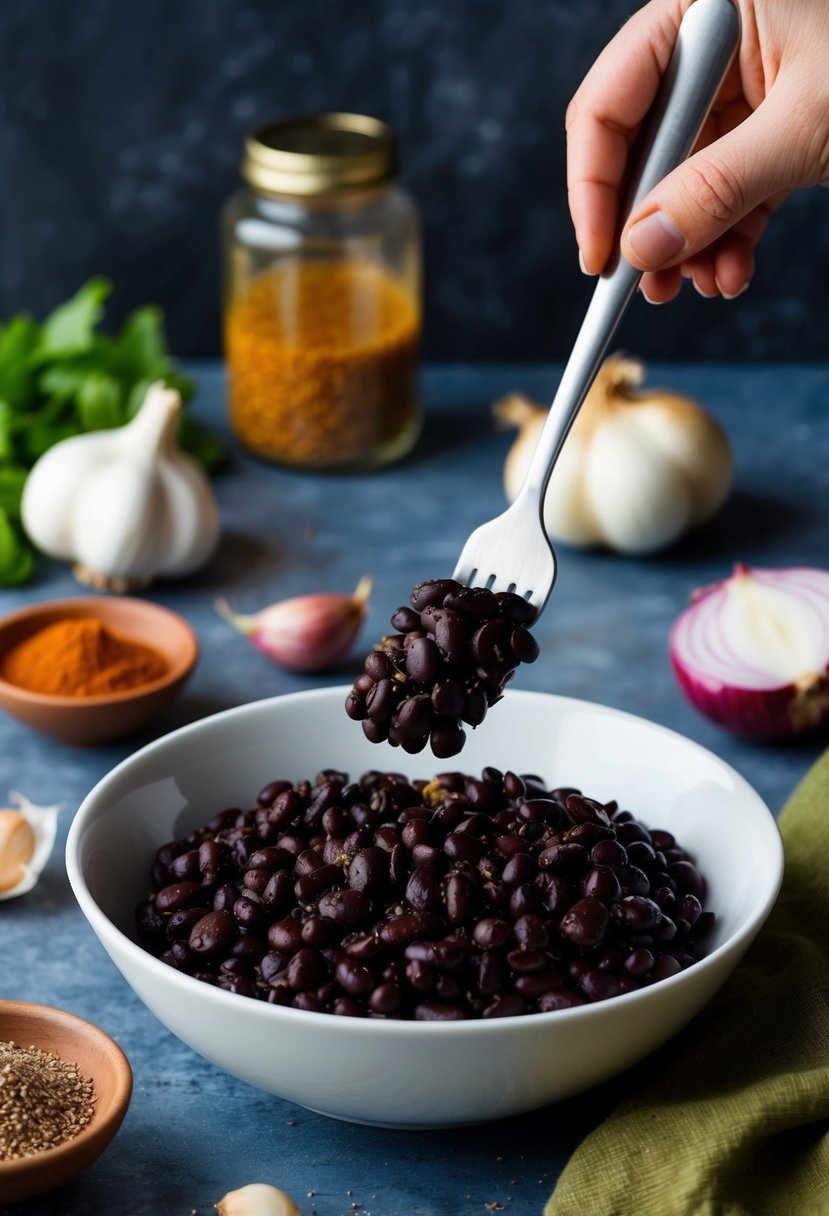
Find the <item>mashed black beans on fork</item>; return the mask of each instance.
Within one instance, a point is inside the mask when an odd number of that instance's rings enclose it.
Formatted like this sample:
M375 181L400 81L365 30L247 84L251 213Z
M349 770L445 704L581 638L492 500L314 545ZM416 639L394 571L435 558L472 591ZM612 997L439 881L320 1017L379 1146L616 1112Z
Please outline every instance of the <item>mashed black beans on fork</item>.
M704 879L670 832L649 829L614 803L600 803L571 788L546 789L540 778L487 768L479 779L454 772L414 782L399 774L369 771L352 783L344 773L326 770L312 782L271 781L249 809L227 808L188 836L158 848L150 877L154 893L135 910L141 944L167 964L226 991L297 1009L346 1016L445 1021L557 1011L614 997L673 976L700 959L714 917L703 909Z
M422 751L429 742L436 758L448 758L460 752L466 739L463 724L478 727L490 707L502 698L504 690L520 663L532 663L538 656L538 646L529 629L537 614L534 607L516 594L463 586L454 579L436 579L420 583L411 591L410 605L397 608L390 621L395 633L383 638L368 657L347 698L346 713L360 723L370 742L388 742L412 754Z

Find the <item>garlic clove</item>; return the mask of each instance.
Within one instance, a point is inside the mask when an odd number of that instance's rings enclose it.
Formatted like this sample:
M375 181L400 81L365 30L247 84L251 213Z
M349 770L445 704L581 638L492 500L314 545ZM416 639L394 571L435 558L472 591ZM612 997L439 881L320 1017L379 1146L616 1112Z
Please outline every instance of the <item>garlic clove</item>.
M13 791L9 796L10 807L0 809L0 900L7 900L24 894L35 886L51 854L57 830L57 817L63 805L39 807L22 795Z
M36 845L36 838L33 828L20 812L3 807L0 811L0 893L19 886L25 875L26 868L34 853Z
M301 1216L300 1211L289 1195L280 1189L267 1184L254 1183L228 1193L214 1205L220 1216Z
M367 613L372 581L370 577L363 576L353 594L320 593L286 599L250 615L236 614L222 598L215 603L216 610L271 660L288 670L309 672L323 670L330 667L346 655L356 639Z

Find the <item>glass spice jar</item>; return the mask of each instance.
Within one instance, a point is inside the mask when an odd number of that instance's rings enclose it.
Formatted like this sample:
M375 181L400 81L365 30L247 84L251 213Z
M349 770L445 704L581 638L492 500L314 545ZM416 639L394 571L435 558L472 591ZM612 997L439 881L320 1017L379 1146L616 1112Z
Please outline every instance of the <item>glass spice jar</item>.
M325 114L273 123L251 133L246 139L242 171L247 186L227 204L223 219L225 266L224 336L229 383L229 419L236 436L253 453L268 460L304 469L359 470L384 464L403 456L415 442L422 424L416 372L421 327L419 222L415 203L395 184L396 150L392 130L377 119L352 114Z

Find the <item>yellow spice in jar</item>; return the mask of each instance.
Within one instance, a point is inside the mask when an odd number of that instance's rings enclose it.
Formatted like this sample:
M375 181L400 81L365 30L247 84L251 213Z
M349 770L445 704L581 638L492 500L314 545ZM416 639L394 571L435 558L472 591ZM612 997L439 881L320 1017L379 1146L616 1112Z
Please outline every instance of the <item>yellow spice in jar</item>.
M417 360L420 324L418 308L406 290L385 271L366 261L290 260L256 277L245 291L229 302L225 323L229 380L231 425L241 441L256 454L275 461L312 468L360 466L393 458L409 448L418 427Z

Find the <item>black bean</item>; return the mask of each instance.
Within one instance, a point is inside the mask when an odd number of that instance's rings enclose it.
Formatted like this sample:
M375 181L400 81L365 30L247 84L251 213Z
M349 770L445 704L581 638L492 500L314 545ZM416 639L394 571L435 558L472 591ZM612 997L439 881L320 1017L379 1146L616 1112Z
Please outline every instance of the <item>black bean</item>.
M509 640L510 648L518 661L524 663L534 663L540 654L538 642L524 625L517 625L511 632Z
M488 1019L498 1017L506 1017L522 1015L526 1010L526 1002L518 993L508 993L500 996L496 996L495 1000L482 1011L481 1018Z
M163 883L157 895L136 907L138 938L166 963L211 984L271 1003L344 1016L429 1019L484 1018L569 1008L636 990L677 973L703 956L701 941L715 920L694 892L703 882L695 865L670 835L651 831L613 803L599 802L568 786L547 790L541 776L487 767L479 778L451 770L412 784L399 774L370 771L354 782L336 769L321 770L313 782L271 782L251 809L228 808L182 841L161 845L151 866ZM465 618L471 630L498 620L437 605L426 610L436 623L450 611ZM414 697L432 709L424 693L395 693L397 713ZM399 639L386 640L385 658L402 649Z
M236 932L233 916L228 910L213 911L200 918L191 930L188 941L192 951L201 956L214 956L225 951L230 944Z
M375 650L366 657L364 664L364 672L376 683L390 678L393 673L393 666L388 656L381 651Z
M628 928L638 933L648 932L658 925L662 914L658 905L652 900L644 896L634 896L624 896L613 908L613 915Z
M392 614L391 621L392 627L399 632L404 633L408 633L418 629L420 625L420 613L407 606L401 606Z
M172 913L180 909L202 904L205 898L205 892L200 882L185 881L169 885L158 892L155 898L155 905L158 912L164 914Z
M372 719L363 720L361 725L366 738L373 743L380 743L386 741L388 737L388 725Z
M621 888L618 878L612 869L607 866L598 865L593 867L588 873L582 883L582 891L584 895L594 897L605 903L611 903L621 896Z
M438 606L442 605L447 595L453 594L461 590L461 585L454 579L445 578L428 580L421 582L414 587L410 596L411 605L416 611L421 612L428 606Z
M262 902L272 915L287 910L294 897L294 884L291 872L284 868L273 873L261 894Z
M528 914L518 918L513 924L512 930L515 941L522 947L528 950L545 950L549 943L549 934L543 918L536 914Z
M528 625L534 622L538 613L537 608L520 596L512 592L497 592L494 596L499 604L499 608L503 616L514 623Z
M355 996L363 995L374 990L377 982L376 975L369 967L353 958L348 958L341 961L337 966L335 972L335 978L342 988L348 995Z
M278 795L291 788L290 783L283 780L277 780L269 783L261 789L257 797L257 801L261 806L268 807L272 806ZM208 826L213 827L215 822L212 820ZM226 824L222 824L215 829L219 830ZM227 811L222 814L227 815L231 813Z
M478 903L477 891L469 876L462 872L454 872L447 877L444 882L444 899L447 920L452 926L459 925L473 918L477 909Z
M200 876L199 855L199 849L191 849L172 859L168 866L169 874L174 882L193 880Z
M585 869L589 861L589 853L585 847L576 843L562 843L553 845L542 852L538 859L539 866L543 869L552 869L567 874L579 873Z
M435 642L450 664L463 660L467 647L467 622L462 614L448 610L442 610L435 620Z
M540 997L538 1007L540 1012L551 1012L574 1008L586 1004L586 998L578 993L562 989L547 992Z
M204 914L204 907L180 908L166 919L166 937L168 941L187 939L193 927Z
M510 917L514 920L536 910L540 906L542 897L540 888L532 882L525 882L511 889L509 895L507 909Z
M385 1015L396 1013L401 1005L401 997L400 990L397 984L387 981L374 988L368 999L368 1005L370 1010L375 1013Z
M344 876L342 867L334 864L322 864L320 867L299 877L294 884L294 893L298 903L304 905L312 903L320 897L325 892L344 884Z
M517 886L521 884L530 882L535 876L538 870L538 861L529 853L521 852L514 855L504 866L501 876L503 882L509 886Z
M353 687L347 694L345 701L345 710L348 717L355 721L361 721L365 719L367 712L365 696Z
M267 934L268 942L272 950L280 953L293 954L302 947L302 936L301 923L298 919L287 917L271 924Z
M431 686L438 677L441 666L441 655L435 642L428 635L414 641L406 648L405 669L410 679L418 683Z
M579 987L584 994L592 1002L604 1000L619 994L619 983L614 977L598 968L593 967L586 970L579 979Z
M687 892L679 901L676 908L677 916L690 926L696 925L703 911L699 898L695 895ZM663 907L663 911L669 911Z
M431 735L431 748L434 755L439 758L447 758L460 752L465 741L465 732L457 723L446 718L437 717Z
M576 945L584 947L595 946L603 940L609 922L609 913L606 907L597 899L587 896L573 904L562 918L559 928L561 935Z
M443 602L445 607L462 613L476 620L485 620L498 616L500 611L498 602L492 592L484 588L461 587L458 591L448 593L444 598Z
M135 915L137 931L142 939L148 943L153 943L158 941L164 936L166 920L155 911L154 901L147 899L138 904Z
M452 678L443 678L435 682L431 692L432 705L436 714L441 718L454 719L459 716L465 705L465 694L463 685L459 680Z
M504 663L510 628L508 624L504 619L495 619L487 621L476 630L469 641L469 649L476 663Z
M407 961L405 968L406 980L414 990L421 993L432 991L436 978L435 968L419 959Z
M321 984L328 974L328 969L324 959L318 951L304 946L292 957L285 970L285 980L297 992L307 991Z
M321 915L329 918L339 925L351 927L363 923L371 912L371 905L368 896L362 891L347 888L339 891L328 892L319 899L318 908Z
M464 1020L467 1015L460 1007L446 1004L438 1001L426 1000L415 1006L414 1013L414 1019L418 1021L451 1021Z
M415 866L410 875L405 888L405 897L412 909L419 912L438 911L441 906L441 896L438 876L435 866L431 864L423 864Z
M627 850L615 839L601 839L591 848L591 859L597 865L603 865L613 867L623 866L627 864Z
M396 713L394 721L397 728L407 735L416 736L428 736L434 719L434 714L431 699L428 694L423 693L412 696L403 701Z
M507 964L513 971L520 974L541 972L548 968L550 959L543 949L529 950L522 948L517 948L509 952L506 957Z
M478 958L476 965L476 976L474 982L476 990L483 996L492 998L503 991L507 982L507 971L505 961L501 953L496 950L484 950Z
M690 862L686 860L681 860L672 864L669 871L672 878L676 881L680 893L693 895L701 902L705 896L705 883L697 868Z
M397 697L395 686L391 679L381 679L366 697L366 705L369 718L375 721L385 721L390 718L394 709Z

